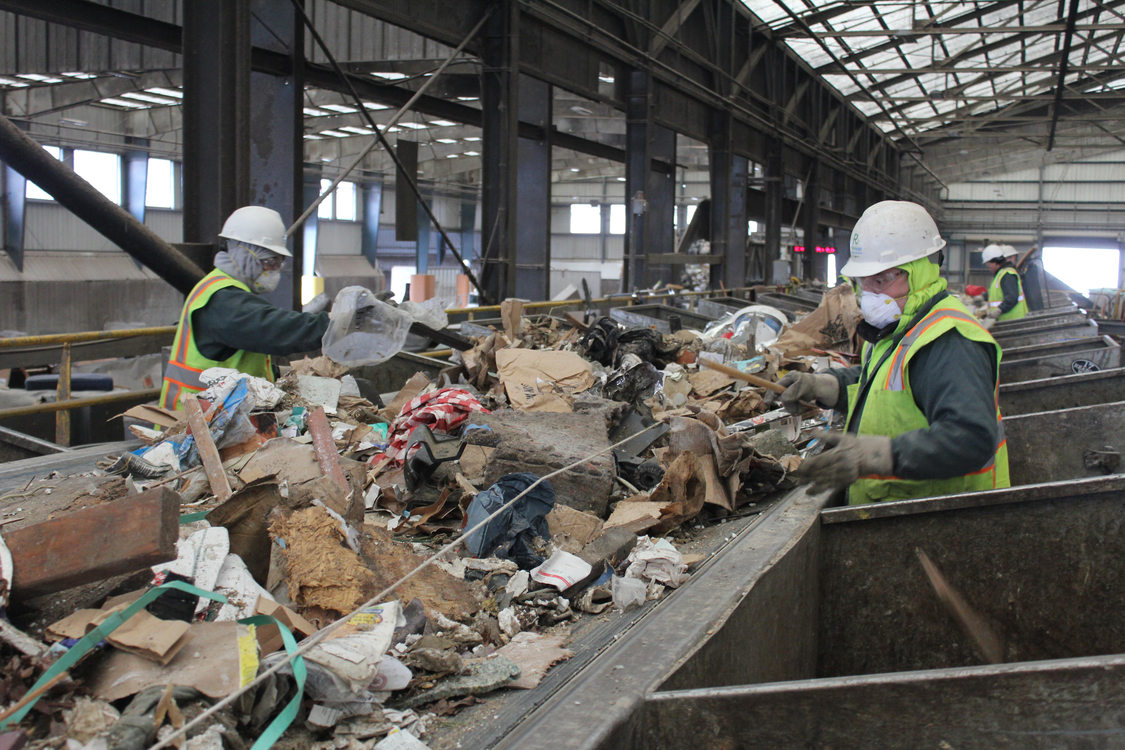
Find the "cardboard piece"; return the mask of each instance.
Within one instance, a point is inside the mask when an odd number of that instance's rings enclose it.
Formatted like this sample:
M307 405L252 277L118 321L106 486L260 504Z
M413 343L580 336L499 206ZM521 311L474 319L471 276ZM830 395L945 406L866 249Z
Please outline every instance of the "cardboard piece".
M286 480L292 485L311 480L322 475L312 445L298 443L288 438L281 437L269 441L250 457L246 464L238 473L239 479L248 484L265 477L276 477L280 480Z
M499 649L496 653L509 659L520 667L520 676L505 687L523 689L533 689L539 685L549 668L555 663L571 658L574 654L572 650L563 647L563 636L550 636L529 632L520 632L506 645Z
M702 369L697 372L690 374L687 378L692 388L698 398L706 398L735 384L734 380L723 373L708 369Z
M272 616L288 627L293 633L296 640L300 641L316 632L318 628L303 617L287 607L269 599L259 596L255 608L257 614ZM256 628L256 634L262 654L268 654L283 649L283 641L280 631L276 625L264 625Z
M589 362L574 352L514 349L508 348L495 352L500 381L504 387L512 407L524 411L538 411L571 412L572 408L564 396L587 390L596 383Z
M770 346L771 350L779 351L784 355L805 353L814 348L822 349L849 348L862 315L852 287L848 283L844 283L826 292L819 306L800 320L786 327L779 338Z
M121 414L117 415L113 418L120 418L127 417L150 423L162 428L172 427L180 422L184 413L162 408L154 405L139 405L129 409Z
M205 622L191 625L188 634L191 639L190 647L181 649L166 665L160 665L136 655L117 650L107 653L86 684L98 698L111 702L135 694L148 687L172 684L192 687L211 698L224 698L257 676L258 660L252 632L248 626L227 622ZM249 648L240 648L240 642L249 644Z
M190 639L184 637L191 626L186 622L161 620L142 609L113 631L106 639L110 644L124 651L135 654L159 664L167 664ZM100 609L82 609L46 627L46 635L53 640L61 640L67 638L79 639L107 618L111 613L123 610L128 604L123 602L113 606L107 606Z
M662 510L662 521L653 528L655 534L664 534L698 515L706 501L707 495L707 484L705 478L705 471L699 458L693 452L687 451L678 455L667 469L664 478L651 494L651 499L656 502L666 502L669 506Z
M660 523L662 513L670 504L666 502L636 501L624 501L619 503L604 525L605 529L623 528L635 534L639 534L655 526Z
M388 423L393 423L405 404L424 391L430 384L429 378L423 372L416 372L402 387L398 392L378 414Z
M501 316L503 328L506 335L510 340L514 340L520 337L522 326L522 315L524 307L524 301L519 299L511 298L501 301Z
M271 478L262 478L246 485L227 500L209 513L206 520L213 526L224 526L228 531L230 543L229 552L239 556L258 582L264 584L268 573L271 543L268 532L268 515L282 500L277 481Z
M558 502L547 515L547 520L551 536L561 548L568 552L577 553L590 541L601 532L604 522L597 516L571 508Z

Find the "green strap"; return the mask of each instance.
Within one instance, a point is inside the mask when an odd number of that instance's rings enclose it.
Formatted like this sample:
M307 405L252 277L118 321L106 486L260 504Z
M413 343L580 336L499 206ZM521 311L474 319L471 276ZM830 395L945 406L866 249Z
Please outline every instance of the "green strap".
M184 525L201 520L204 520L210 511L201 511L179 515L179 524Z
M297 643L288 627L272 616L264 615L256 615L239 621L239 623L249 625L263 625L276 624L279 629L286 652L290 655L292 672L297 684L297 693L256 740L251 750L269 750L288 728L297 715L303 696L307 673L305 662L301 656L295 656L298 647Z
M149 589L138 599L122 611L110 614L105 620L82 638L45 672L28 692L32 692L73 666L95 646L102 641L111 633L166 590L175 589L198 596L214 600L225 604L228 600L223 595L203 590L181 581L174 581ZM0 723L0 730L5 729L11 722L19 722L34 707L41 695Z

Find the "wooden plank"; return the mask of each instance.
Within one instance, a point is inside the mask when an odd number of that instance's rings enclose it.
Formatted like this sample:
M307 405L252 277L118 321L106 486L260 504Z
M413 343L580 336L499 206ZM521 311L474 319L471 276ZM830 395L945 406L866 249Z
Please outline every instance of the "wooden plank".
M180 496L165 486L144 493L88 508L5 533L4 540L12 554L14 571L13 593L21 597L39 596L112 576L129 573L176 558Z
M196 397L190 396L184 400L184 407L191 433L196 442L201 460L213 494L221 502L225 501L233 494L220 457Z
M312 436L314 449L316 454L318 463L323 474L339 484L347 493L351 488L339 463L338 455L331 428L328 423L323 407L317 407L309 413L307 424L309 432Z

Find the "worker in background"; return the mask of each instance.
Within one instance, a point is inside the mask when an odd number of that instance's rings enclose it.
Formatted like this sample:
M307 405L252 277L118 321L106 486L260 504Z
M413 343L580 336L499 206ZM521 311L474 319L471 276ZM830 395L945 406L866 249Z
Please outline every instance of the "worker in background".
M988 290L988 306L986 327L990 328L993 322L1020 319L1029 314L1020 276L1014 266L1013 259L1018 256L1018 251L1010 245L989 244L982 252L982 259L994 275Z
M932 218L922 206L910 202L886 201L871 205L858 220L851 236L851 256L841 273L854 281L863 316L857 331L866 341L859 366L817 374L789 373L779 382L789 387L779 398L794 412L802 400L814 400L821 406L846 413L845 431L824 433L828 449L805 460L800 472L814 482L813 491L848 486L849 504L898 500L1009 486L1007 454L997 399L1000 348L988 332L956 297L946 291L947 282L940 276L941 250L945 245Z
M167 409L181 409L184 397L206 388L199 378L200 373L211 367L224 367L273 381L274 376L270 355L283 355L318 350L330 319L327 311L313 314L280 309L258 295L276 290L281 278L281 269L291 254L287 248L284 223L277 211L260 206L248 206L235 210L225 222L219 235L222 246L214 261L215 268L194 287L185 300L164 378L160 402Z

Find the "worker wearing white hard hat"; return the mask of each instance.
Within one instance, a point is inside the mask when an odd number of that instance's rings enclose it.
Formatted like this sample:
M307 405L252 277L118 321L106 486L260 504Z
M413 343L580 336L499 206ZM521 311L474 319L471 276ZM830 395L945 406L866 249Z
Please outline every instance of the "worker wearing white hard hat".
M328 313L303 313L277 308L258 295L274 291L280 282L282 266L292 255L286 245L285 226L278 211L259 206L248 206L237 209L228 217L219 234L222 246L214 260L215 268L192 289L185 301L162 386L161 405L170 409L181 409L183 397L205 389L198 375L210 367L226 367L254 376L273 379L273 369L270 355L286 355L320 349L322 337L329 324Z
M1018 251L1010 245L990 244L982 250L982 260L994 274L988 289L987 327L991 327L993 322L1020 319L1027 316L1029 310L1019 274L1015 267L1012 259L1018 256Z
M824 434L828 449L805 460L800 472L814 483L813 491L847 486L849 504L907 499L1009 486L1008 464L997 399L1000 348L988 332L947 289L940 275L940 252L945 245L930 214L917 203L886 201L871 205L858 220L851 235L851 257L840 272L854 281L864 319L857 328L865 342L859 366L816 374L792 372L779 381L788 388L780 400L796 411L799 401L814 400L821 406L846 413L845 432Z

